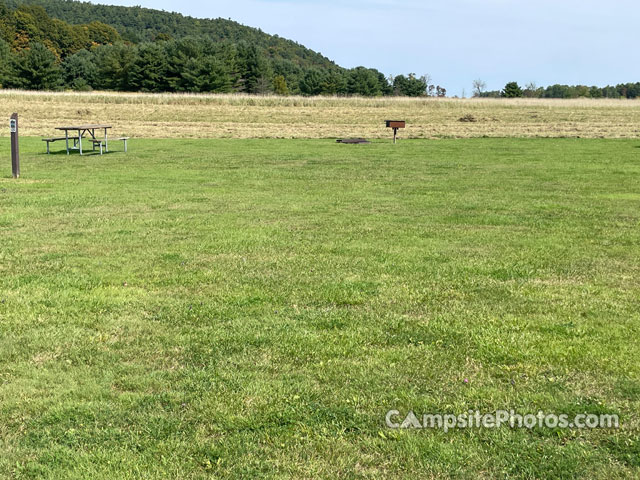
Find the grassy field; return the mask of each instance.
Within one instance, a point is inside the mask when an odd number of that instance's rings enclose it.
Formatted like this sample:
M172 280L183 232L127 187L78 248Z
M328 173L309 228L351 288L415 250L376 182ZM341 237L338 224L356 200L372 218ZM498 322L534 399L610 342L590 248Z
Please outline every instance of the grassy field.
M132 140L129 155L44 155L42 142L33 138L23 140L23 179L12 181L7 159L0 178L0 478L98 479L277 478L513 478L640 478L640 181L640 140L515 139L474 139L341 145L329 140ZM387 410L455 413L513 408L521 412L614 413L622 418L620 430L499 429L440 431L387 429L384 420ZM0 139L0 158L8 159L8 139Z
M23 135L52 136L57 125L79 122L111 122L117 129L117 133L136 137L157 138L333 138L351 137L390 138L390 133L383 124L385 119L404 119L409 127L400 134L406 138L527 137L640 138L640 101L627 100L449 99L286 97L264 97L233 95L178 95L156 94L23 92L0 90L0 116L7 118L14 112L20 112ZM0 135L8 135L7 130L1 129Z

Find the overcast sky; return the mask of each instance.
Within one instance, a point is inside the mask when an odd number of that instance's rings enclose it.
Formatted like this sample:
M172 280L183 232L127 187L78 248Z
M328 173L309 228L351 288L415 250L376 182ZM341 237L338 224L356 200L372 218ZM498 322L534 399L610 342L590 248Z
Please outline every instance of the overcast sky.
M636 0L611 0L607 2L591 0L339 0L244 0L222 1L188 0L103 0L94 3L142 6L173 11L197 17L227 18L294 40L321 53L345 67L363 65L376 68L387 74L411 73L431 75L434 83L444 86L450 95L470 94L473 80L479 78L485 81L490 89L501 89L507 81L547 85L555 83L601 85L640 81L640 62L638 51L640 44L640 9Z

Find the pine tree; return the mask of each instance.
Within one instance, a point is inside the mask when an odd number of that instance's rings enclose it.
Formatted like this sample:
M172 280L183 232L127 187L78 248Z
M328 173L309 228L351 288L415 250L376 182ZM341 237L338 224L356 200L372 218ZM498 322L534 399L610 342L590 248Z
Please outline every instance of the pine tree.
M14 59L9 46L4 40L0 38L0 88L5 88L11 85L15 75L14 69L15 59Z
M129 80L129 85L132 90L146 92L162 92L168 90L167 74L168 66L164 49L161 44L155 43L144 43L138 46L136 55L131 65Z
M98 74L98 69L95 63L93 54L86 50L81 50L66 59L62 64L65 84L75 90L90 90L96 86Z
M274 91L277 95L281 95L285 96L289 94L289 91L285 77L282 75L278 75L274 77L274 82L273 87Z
M117 44L100 47L96 52L96 63L98 67L100 88L102 88L119 91L128 91L133 90L131 86L131 71L136 58L135 49L124 44Z
M427 80L425 76L418 78L415 74L411 73L407 77L400 75L396 76L393 81L393 94L414 97L426 95L427 91Z
M523 96L523 92L521 88L517 82L510 82L505 85L501 95L506 98L514 98Z
M348 83L348 94L355 94L365 96L380 96L382 93L382 89L376 71L361 66L351 70L349 74Z
M190 37L182 39L168 42L165 46L167 61L167 82L170 90L181 92L193 92L198 91L198 86L194 79L195 75L199 71L197 63L202 56L202 42Z
M238 51L238 58L241 74L241 90L247 93L268 93L264 90L270 88L272 82L273 72L269 63L263 54L259 53L256 45L248 45L244 44L239 46Z
M23 50L17 62L17 79L23 88L39 90L53 90L60 87L62 80L61 70L59 66L55 55L41 43L32 43L29 49Z
M204 92L221 93L228 93L232 91L233 81L230 73L225 63L217 57L211 55L204 58L202 61L199 75L200 79L200 91Z
M345 76L340 72L336 71L332 71L327 75L325 75L325 79L323 83L322 90L324 94L337 95L341 95L346 94L347 90L347 82Z
M308 95L318 95L323 93L323 87L325 83L326 79L324 72L316 69L312 69L307 72L304 77L300 83L300 90L303 94Z

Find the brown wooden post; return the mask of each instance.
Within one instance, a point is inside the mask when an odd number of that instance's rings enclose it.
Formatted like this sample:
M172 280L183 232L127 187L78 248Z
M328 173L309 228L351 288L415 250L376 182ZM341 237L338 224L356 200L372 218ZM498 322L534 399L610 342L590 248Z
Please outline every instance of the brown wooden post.
M10 119L11 144L12 166L12 170L13 178L19 178L20 174L19 142L18 121L18 113L13 113Z

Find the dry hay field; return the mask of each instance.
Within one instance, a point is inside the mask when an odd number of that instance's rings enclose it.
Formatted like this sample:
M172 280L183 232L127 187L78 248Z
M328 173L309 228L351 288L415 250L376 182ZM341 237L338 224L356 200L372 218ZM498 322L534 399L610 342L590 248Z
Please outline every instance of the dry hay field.
M403 138L534 137L640 138L640 101L627 100L485 99L445 99L302 97L251 96L243 95L159 94L92 92L29 92L0 90L0 115L6 118L14 111L21 113L21 134L32 136L52 136L54 126L83 122L108 122L117 127L114 133L149 138L332 138L358 136L373 138L388 138L391 134L384 126L384 119L405 119L409 127L400 133ZM8 136L8 129L2 129L0 136Z

